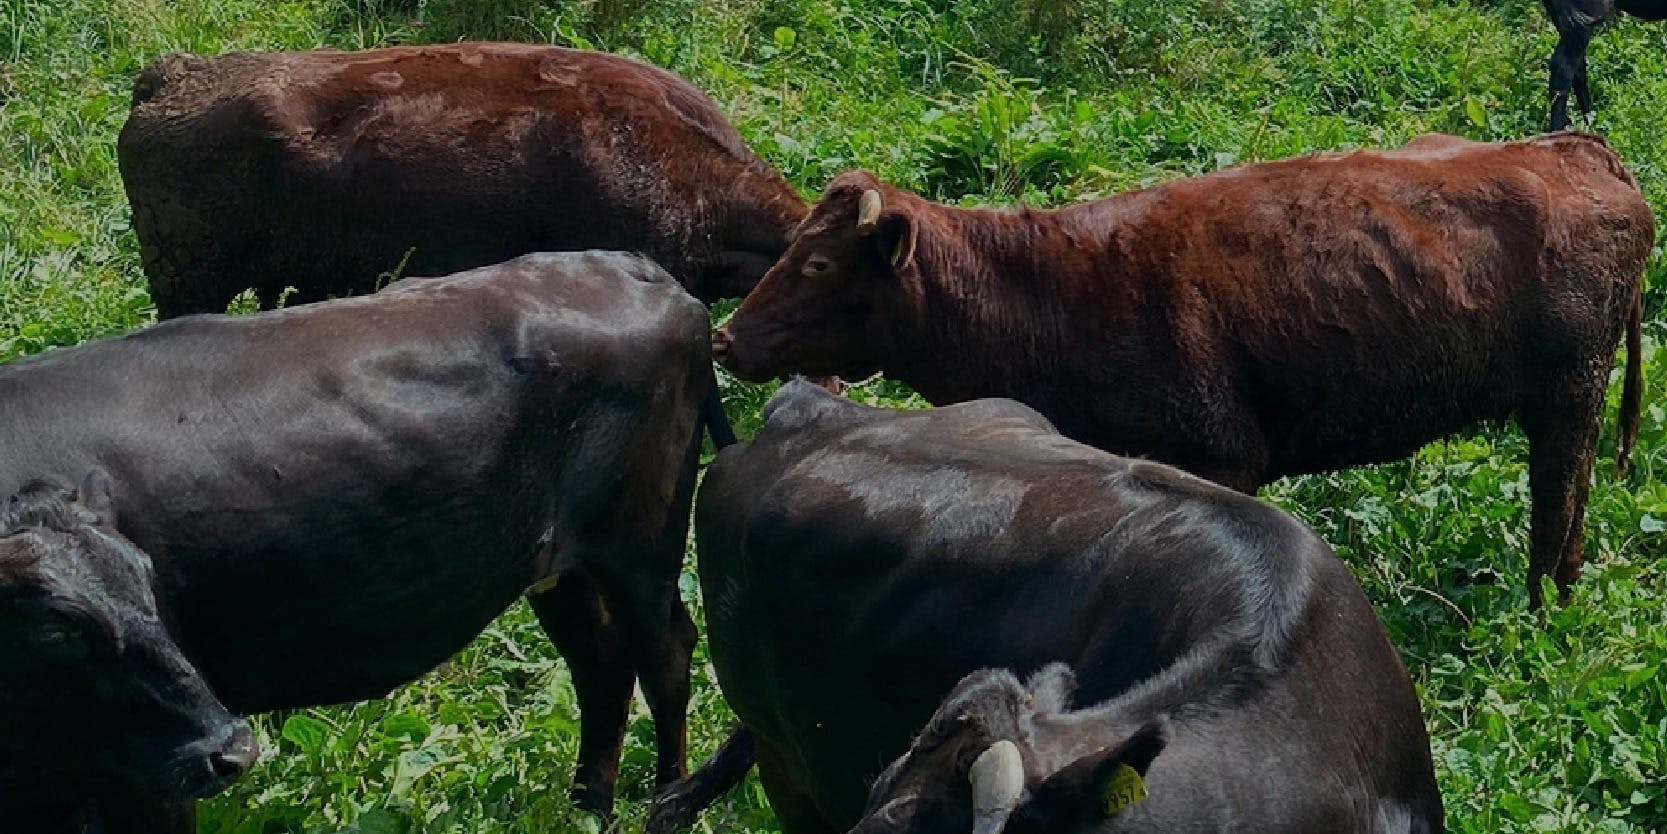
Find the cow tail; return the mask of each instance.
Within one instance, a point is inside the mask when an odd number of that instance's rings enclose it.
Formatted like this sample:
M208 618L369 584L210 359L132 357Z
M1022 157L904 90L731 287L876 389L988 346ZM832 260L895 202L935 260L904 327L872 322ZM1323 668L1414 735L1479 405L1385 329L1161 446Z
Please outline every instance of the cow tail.
M701 812L743 781L755 762L754 740L751 731L743 725L738 725L708 760L692 774L670 786L655 798L644 834L668 834L691 827Z
M1622 395L1618 420L1618 437L1616 457L1616 471L1618 476L1624 476L1627 470L1629 458L1638 438L1643 384L1641 331L1642 321L1643 293L1641 286L1636 295L1626 328L1627 355Z
M723 407L722 396L715 369L708 369L708 390L702 409L702 420L715 448L721 450L735 444L737 440L732 426Z

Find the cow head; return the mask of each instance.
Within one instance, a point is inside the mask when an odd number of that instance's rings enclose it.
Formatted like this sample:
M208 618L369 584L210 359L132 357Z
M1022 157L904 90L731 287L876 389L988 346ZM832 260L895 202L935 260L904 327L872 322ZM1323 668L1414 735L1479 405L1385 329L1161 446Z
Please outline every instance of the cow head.
M19 769L89 786L120 786L167 803L212 795L252 766L259 754L246 723L228 713L163 628L152 589L153 571L149 557L115 531L108 480L96 472L77 490L47 482L35 482L0 505L0 682L0 714L14 717L0 724L0 758L11 758Z
M1108 811L1107 794L1125 766L1142 775L1167 742L1167 722L1160 720L1080 755L1062 757L1059 750L1050 750L1050 734L1036 732L1037 721L1065 713L1075 682L1068 668L1058 664L1040 671L1026 687L1006 671L984 670L969 675L950 694L907 753L891 765L874 783L865 816L851 834L1087 834L1101 830L1114 811Z
M795 232L787 250L742 303L727 325L713 335L714 356L739 377L757 381L792 373L860 379L881 370L883 358L893 353L895 335L906 332L915 303L904 277L911 272L915 241L914 219L899 202L901 193L882 185L865 172L848 172L837 177Z

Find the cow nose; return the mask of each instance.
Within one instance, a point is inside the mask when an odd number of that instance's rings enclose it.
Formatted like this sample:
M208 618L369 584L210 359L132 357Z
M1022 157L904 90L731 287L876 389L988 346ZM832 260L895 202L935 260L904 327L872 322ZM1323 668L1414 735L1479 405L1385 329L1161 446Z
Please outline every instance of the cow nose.
M721 328L712 332L711 341L711 352L714 360L721 361L728 357L732 343L732 339L726 328Z
M209 758L211 767L217 776L229 782L242 777L257 763L260 753L259 747L246 725L240 725L233 731L229 740L221 749L210 754Z

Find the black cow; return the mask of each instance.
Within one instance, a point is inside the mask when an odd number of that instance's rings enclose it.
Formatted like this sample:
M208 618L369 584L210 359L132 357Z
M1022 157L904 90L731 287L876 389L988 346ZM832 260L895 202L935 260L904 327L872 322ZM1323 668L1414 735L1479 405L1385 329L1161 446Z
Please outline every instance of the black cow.
M753 735L763 783L786 834L974 832L1437 832L1444 822L1418 702L1405 670L1350 573L1321 540L1293 518L1260 502L1163 465L1112 456L1063 438L1038 413L1009 400L983 400L925 411L875 410L795 382L771 400L758 437L721 453L706 476L695 515L711 650L725 696ZM1151 797L1108 818L1103 796L1120 763L1143 775ZM1041 671L1027 688L1013 676Z
M1549 129L1553 131L1564 130L1569 124L1568 107L1571 91L1583 113L1591 114L1593 108L1587 75L1587 52L1592 36L1599 24L1613 16L1616 9L1643 20L1656 21L1667 19L1667 0L1541 0L1546 12L1559 34L1559 40L1550 61L1549 97L1550 101Z
M106 471L113 482L107 519L156 566L149 577L168 632L230 711L241 714L378 697L429 670L457 651L524 592L572 671L584 722L574 796L583 808L608 814L633 682L638 678L656 718L660 781L682 776L689 661L696 633L677 591L694 481L698 411L711 376L705 309L649 260L610 252L531 256L441 279L407 281L379 294L243 317L190 316L133 334L0 366L0 490L46 474ZM80 750L9 745L0 748L35 770ZM76 718L47 710L31 718L54 726Z
M52 800L68 782L96 797L95 803L126 807L125 831L167 830L169 809L215 792L253 766L259 752L246 723L230 714L165 632L151 588L152 566L148 557L116 532L108 480L93 474L79 490L42 480L27 485L0 507L0 664L5 680L0 691L0 829L36 832L83 828L94 823L75 802ZM136 794L159 798L162 802L132 803ZM47 755L19 755L19 751L52 751Z

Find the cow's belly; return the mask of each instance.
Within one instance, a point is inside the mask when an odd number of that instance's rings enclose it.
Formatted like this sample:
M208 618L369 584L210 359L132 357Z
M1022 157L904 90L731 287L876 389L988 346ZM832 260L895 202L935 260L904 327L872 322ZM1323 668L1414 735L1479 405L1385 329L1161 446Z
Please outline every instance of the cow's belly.
M189 583L164 588L178 640L229 708L247 713L375 698L432 670L464 647L521 594L531 575L532 543L488 535L473 525L459 523L461 537L437 536L424 540L398 536L398 524L386 529L385 547L344 550L271 550L238 555L194 556Z
M1274 476L1301 475L1405 459L1430 442L1470 429L1483 422L1507 419L1517 405L1514 389L1494 383L1496 387L1476 386L1461 394L1447 390L1403 390L1390 392L1388 396L1363 396L1345 404L1329 391L1293 398L1294 409L1266 421L1270 450L1270 469Z

